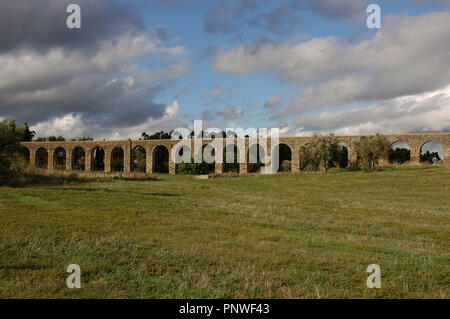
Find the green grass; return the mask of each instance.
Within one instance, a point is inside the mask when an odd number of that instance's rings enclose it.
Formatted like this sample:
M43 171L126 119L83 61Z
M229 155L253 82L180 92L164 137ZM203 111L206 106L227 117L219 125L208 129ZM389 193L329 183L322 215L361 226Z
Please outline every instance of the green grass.
M187 176L161 176L161 181L134 181L116 180L10 188L0 187L0 298L328 298L448 298L450 287L450 168L423 166L385 170L377 173L335 172L327 174L287 174L267 176L197 180ZM82 288L70 290L66 286L66 266L77 263L81 268ZM380 265L382 289L367 289L366 284L366 267L373 263Z

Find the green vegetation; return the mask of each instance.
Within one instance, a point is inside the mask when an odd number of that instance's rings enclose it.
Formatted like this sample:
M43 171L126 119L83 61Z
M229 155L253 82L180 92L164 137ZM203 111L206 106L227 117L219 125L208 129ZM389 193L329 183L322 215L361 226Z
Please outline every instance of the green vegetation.
M410 162L410 149L405 148L403 147L399 148L391 149L389 151L388 157L389 163L394 164L402 164Z
M317 171L321 169L326 172L333 166L337 166L341 167L342 164L347 155L347 150L339 144L339 140L332 134L328 136L316 136L309 142L301 146L300 151L300 170Z
M356 171L333 171L327 174L313 173L196 180L188 176L164 175L160 181L84 180L58 184L46 183L20 188L0 187L0 298L23 297L106 298L213 298L217 297L232 298L448 298L450 286L450 220L448 202L450 170L447 166L427 166L385 169L373 174ZM82 289L69 290L66 286L66 266L74 263L81 266ZM381 289L369 289L365 287L367 266L373 263L381 266Z
M12 179L19 169L20 164L25 160L21 151L19 143L23 141L31 141L35 133L31 131L26 123L23 126L17 127L14 120L2 120L0 123L0 185L7 182Z
M364 171L374 171L377 167L380 160L387 157L389 153L390 145L386 137L379 134L374 135L376 136L364 136L360 137L359 141L355 143L356 150L358 157L358 167Z

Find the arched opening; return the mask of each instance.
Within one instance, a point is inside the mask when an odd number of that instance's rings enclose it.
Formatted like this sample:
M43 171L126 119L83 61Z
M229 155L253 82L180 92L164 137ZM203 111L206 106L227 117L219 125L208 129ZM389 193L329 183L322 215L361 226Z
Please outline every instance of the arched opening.
M124 170L124 151L121 147L117 146L111 152L111 171L114 172L123 172Z
M223 153L223 172L226 173L239 173L239 167L240 169L239 160L239 151L237 146L233 144L229 144L224 148Z
M153 154L153 171L156 173L169 173L169 153L168 148L162 145L159 145L154 149Z
M66 152L64 148L60 147L59 147L55 149L54 154L54 168L58 170L64 170L66 167Z
M77 170L84 171L85 169L85 150L81 147L75 147L72 152L72 168L73 170Z
M146 172L146 151L144 147L140 146L136 146L132 151L131 156L131 171L140 172Z
M348 149L346 144L342 142L338 142L336 148L333 148L332 158L330 166L332 167L339 168L346 168L348 165Z
M411 154L410 153L410 147L405 142L399 141L395 141L390 147L388 157L389 163L394 164L400 164L409 163Z
M192 166L193 161L192 154L190 147L187 145L183 145L176 148L178 149L173 150L175 153L175 170L176 174L191 174Z
M30 153L29 149L25 147L21 147L20 150L20 156L23 161L27 164L30 162Z
M247 169L249 173L261 172L261 167L265 166L265 148L258 144L252 144L249 148L248 154L247 156L248 164Z
M35 166L38 168L47 169L48 167L48 151L44 148L40 147L36 152L35 159Z
M192 173L197 174L205 175L207 174L211 174L215 172L215 148L210 144L205 144L207 145L203 145L202 149L203 155L203 159L201 165L199 162L197 165L197 171Z
M288 145L284 144L280 144L277 146L279 154L278 165L278 172L289 172L291 171L292 151L290 147Z
M444 151L442 145L439 143L434 141L430 141L422 145L421 150L420 157L420 161L421 163L425 163L434 164L439 163L444 160Z
M91 159L91 167L92 171L104 171L105 167L105 152L103 148L99 146L93 149Z

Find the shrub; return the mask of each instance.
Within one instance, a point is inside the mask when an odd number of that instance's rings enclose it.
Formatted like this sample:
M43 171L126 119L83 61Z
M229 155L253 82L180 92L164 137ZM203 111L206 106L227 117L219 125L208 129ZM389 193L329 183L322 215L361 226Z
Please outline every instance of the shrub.
M370 172L375 170L379 164L379 160L387 157L389 152L390 144L386 137L379 134L374 135L376 136L364 136L360 137L359 141L355 142L355 146L358 157L358 166L361 170Z
M338 144L339 142L336 137L332 133L328 136L315 136L311 141L306 144L302 145L300 149L300 170L310 170L315 171L322 169L326 172L333 164L333 162L341 162L342 160L343 147Z
M280 166L280 170L283 172L290 172L291 170L291 161L287 160L286 160L282 162Z

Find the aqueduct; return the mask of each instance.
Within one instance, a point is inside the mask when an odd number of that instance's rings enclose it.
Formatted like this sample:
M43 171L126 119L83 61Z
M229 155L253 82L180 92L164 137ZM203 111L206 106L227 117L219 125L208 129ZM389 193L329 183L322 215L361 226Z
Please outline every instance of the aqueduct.
M32 167L36 166L36 155L38 151L47 152L46 168L50 170L57 168L72 170L83 166L85 171L93 171L95 160L101 154L104 159L100 168L107 172L112 171L112 162L114 154L118 152L123 153L123 172L131 172L133 165L132 159L134 152L138 149L145 154L145 171L150 174L155 172L156 162L156 152L162 150L166 153L165 157L168 162L168 172L174 175L176 167L172 157L173 148L181 140L125 140L121 141L69 141L47 142L25 142L20 144L29 152L29 162ZM410 149L410 164L419 164L422 146L430 142L438 143L442 146L445 165L450 165L450 133L426 133L422 134L409 134L385 135L392 144L399 142L407 144ZM279 144L288 147L290 151L292 172L299 172L300 159L299 155L301 146L309 141L313 137L279 137ZM255 138L229 138L220 140L222 150L234 144L238 154L248 154L250 146L260 142ZM361 136L337 136L338 140L348 149L348 165L354 165L358 159L353 145ZM248 155L239 164L239 172L248 172ZM215 163L215 173L223 173L223 164ZM269 137L266 142L267 156L271 154L271 141ZM184 140L190 149L194 149L194 139ZM64 154L64 162L57 164L58 154ZM210 144L211 140L205 139L199 141L204 145ZM73 160L75 155L79 156L78 160ZM82 156L76 155L83 152Z

